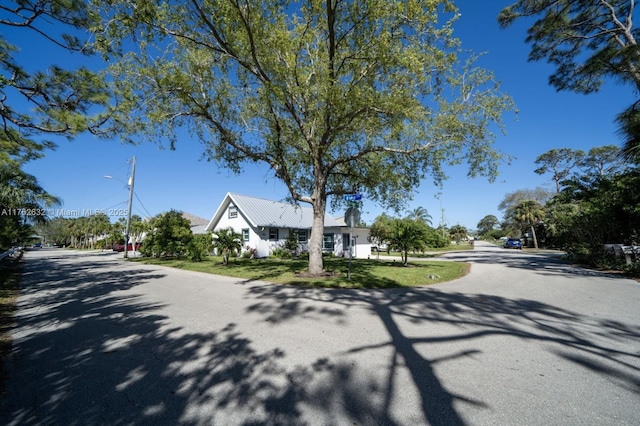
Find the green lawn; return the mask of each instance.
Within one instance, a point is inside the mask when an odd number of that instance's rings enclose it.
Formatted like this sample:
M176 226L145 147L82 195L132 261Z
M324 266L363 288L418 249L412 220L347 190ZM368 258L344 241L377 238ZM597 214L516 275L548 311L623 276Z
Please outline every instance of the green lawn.
M348 279L348 259L336 258L324 258L324 266L328 276L322 277L304 277L309 260L253 259L233 258L228 266L223 265L220 257L212 256L202 262L191 262L187 260L166 260L139 258L132 261L166 266L189 270L254 280L260 280L283 284L305 285L320 287L369 288L408 287L427 285L452 280L468 274L469 265L464 263L440 261L423 261L411 263L406 267L401 266L399 261L393 261L353 259L351 267L351 280Z
M443 248L427 248L422 252L415 253L411 251L408 254L410 258L431 258L436 257L443 253L459 251L469 251L474 249L474 246L467 243L462 243L458 245L453 244ZM389 256L400 257L402 253L393 251L389 253L383 251L379 253L380 256ZM371 258L377 258L378 253L372 252Z

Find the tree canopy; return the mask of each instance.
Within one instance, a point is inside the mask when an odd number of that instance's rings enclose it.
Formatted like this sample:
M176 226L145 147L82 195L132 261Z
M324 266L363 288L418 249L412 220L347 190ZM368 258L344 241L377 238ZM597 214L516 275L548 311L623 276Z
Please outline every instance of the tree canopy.
M499 221L497 217L493 215L487 215L480 220L477 225L479 235L484 235L495 229L499 225Z
M79 0L59 0L37 1L7 0L0 5L0 173L4 177L0 181L0 208L23 212L27 212L0 218L3 235L28 232L28 223L46 219L47 208L61 201L42 188L35 177L24 172L23 167L26 162L42 157L48 149L54 149L55 145L49 138L53 135L70 137L82 131L95 131L105 120L109 94L104 78L84 67L73 68L58 64L25 64L20 62L20 54L39 58L43 49L58 49L60 59L74 53L79 55L94 53L80 32L90 26L94 16L90 11L86 2ZM44 43L25 43L34 38ZM20 237L11 238L13 243L20 242ZM30 211L41 212L34 215Z
M503 28L513 23L516 19L535 16L537 19L529 29L526 41L532 45L528 60L534 61L545 60L555 66L555 71L549 78L549 83L559 90L568 90L586 94L598 91L607 77L620 83L631 85L637 94L640 89L640 53L637 42L640 32L634 25L635 0L520 0L499 12L498 21ZM637 100L617 117L620 133L624 139L624 152L628 158L640 163L640 112Z
M585 155L584 151L567 148L561 148L559 149L553 149L542 154L536 158L535 163L540 166L534 173L540 174L551 173L556 187L556 192L560 192L562 182L568 178L572 170L579 165Z
M263 163L288 189L292 200L311 204L315 213L310 242L309 273L322 273L323 224L327 203L341 204L343 194L357 192L398 210L425 176L443 179L442 163L468 162L470 175L495 176L499 154L492 148L493 132L501 128L503 111L514 109L511 99L501 92L491 73L477 66L474 55L467 54L452 33L457 11L452 1L314 0L303 2L268 0L185 1L105 0L96 2L104 23L94 29L103 53L116 57L111 72L119 90L120 122L130 134L143 132L159 141L168 140L172 148L185 130L204 144L204 156L238 173L248 163Z
M43 156L43 150L55 147L51 141L38 139L34 136L55 134L69 136L88 130L95 130L106 119L95 106L106 108L109 100L109 93L104 78L85 67L67 68L59 64L48 64L45 69L28 69L16 59L20 51L26 49L26 54L34 55L23 42L20 48L14 43L22 42L28 37L40 36L46 46L59 50L62 55L73 53L80 55L91 55L93 51L87 41L80 37L81 31L91 27L94 17L91 13L86 2L79 0L69 0L32 1L9 0L0 5L0 29L4 29L0 35L0 115L3 124L0 128L0 161L15 161L19 164Z

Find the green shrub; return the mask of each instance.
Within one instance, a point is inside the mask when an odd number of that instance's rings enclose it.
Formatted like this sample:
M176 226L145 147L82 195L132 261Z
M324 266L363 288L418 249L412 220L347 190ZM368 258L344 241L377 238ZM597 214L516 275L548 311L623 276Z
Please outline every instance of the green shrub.
M201 262L212 252L213 248L213 243L211 234L208 233L204 234L198 234L194 235L193 239L189 244L187 250L187 255L190 260L196 262Z
M287 259L291 258L291 251L283 247L276 247L271 251L270 256L271 257L281 259Z

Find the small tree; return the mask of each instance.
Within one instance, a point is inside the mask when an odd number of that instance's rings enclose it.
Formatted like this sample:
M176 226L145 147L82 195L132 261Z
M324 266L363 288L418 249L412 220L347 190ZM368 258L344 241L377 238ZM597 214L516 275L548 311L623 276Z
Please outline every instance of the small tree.
M234 231L232 227L227 227L229 228L222 229L213 233L213 246L223 258L223 264L228 265L230 254L242 250L242 236Z
M455 225L451 227L449 231L451 238L453 238L456 242L458 244L464 239L468 237L468 231L464 226L460 225Z
M449 245L448 239L441 235L443 234L436 229L429 227L426 229L428 230L425 241L427 247L437 248L441 248L445 247Z
M394 219L383 213L375 218L374 222L370 228L370 232L371 242L377 244L379 249L381 244L387 244L387 248L389 249L388 243L391 231L391 225Z
M389 246L390 247L401 252L402 266L406 266L408 262L408 254L409 250L424 250L429 233L427 225L423 222L414 220L407 218L402 219L393 219L391 222L390 231L388 236Z
M190 260L196 262L201 262L212 252L213 248L213 241L212 236L209 232L204 234L199 234L195 235L188 247L187 254Z
M283 248L289 251L292 257L294 257L295 256L298 249L298 236L296 232L292 229L290 229L288 234L286 240L284 241Z

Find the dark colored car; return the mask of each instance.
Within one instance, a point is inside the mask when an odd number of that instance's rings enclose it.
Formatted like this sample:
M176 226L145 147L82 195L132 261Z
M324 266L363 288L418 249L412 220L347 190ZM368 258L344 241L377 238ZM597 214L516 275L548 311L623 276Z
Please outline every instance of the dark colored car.
M511 249L509 248L518 249L522 249L522 242L518 239L512 238L508 238L505 242L503 246L505 248Z
M35 243L34 245L33 243L33 248L42 248L42 243Z

